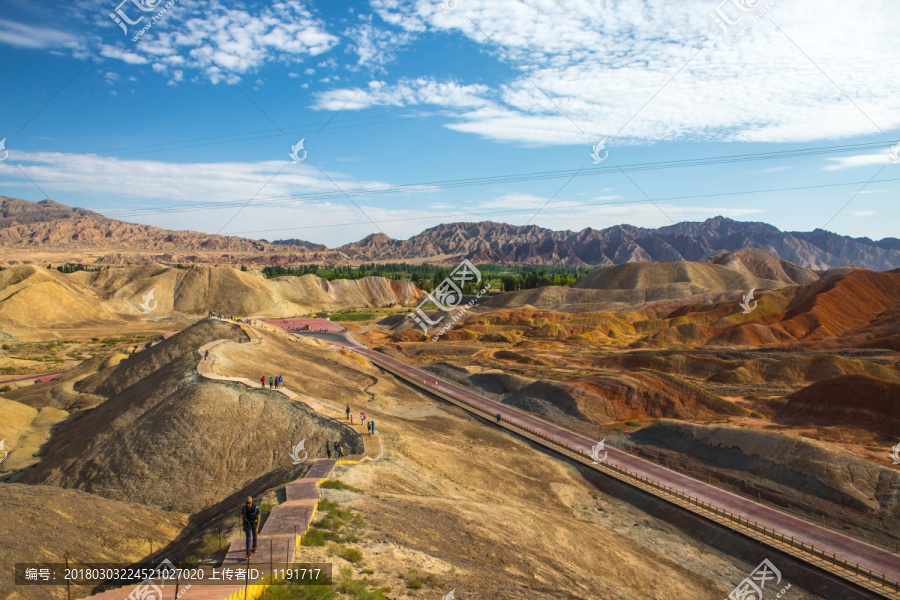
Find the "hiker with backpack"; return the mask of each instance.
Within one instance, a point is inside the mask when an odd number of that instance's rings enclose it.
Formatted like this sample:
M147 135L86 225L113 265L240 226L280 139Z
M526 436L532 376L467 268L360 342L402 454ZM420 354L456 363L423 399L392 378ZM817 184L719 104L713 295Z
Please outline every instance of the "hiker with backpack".
M270 389L274 389L274 379L271 375L268 380L269 386Z
M255 553L257 549L257 541L259 525L261 517L261 513L259 505L254 503L252 497L248 496L244 505L241 510L242 524L246 540L246 558L249 562L251 556L251 552ZM252 538L252 547L251 544L251 536Z
M496 420L498 424L500 423L501 419L501 414L498 412L496 415Z
M261 385L264 390L266 386L266 377L264 376L262 377L261 378Z
M283 376L281 375L280 374L277 378L277 383L276 387L280 389L283 387Z
M374 434L375 430L375 423L374 421L370 421L369 423L370 431L370 436Z

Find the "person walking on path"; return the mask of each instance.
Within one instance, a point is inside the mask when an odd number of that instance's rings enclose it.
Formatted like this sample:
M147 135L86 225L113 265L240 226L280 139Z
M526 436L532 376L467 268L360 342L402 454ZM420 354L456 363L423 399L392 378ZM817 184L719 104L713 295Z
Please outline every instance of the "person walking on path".
M262 378L261 376L261 385L263 389L266 387L266 379L264 375Z
M345 413L346 411L346 417L349 421L350 417L350 408L348 404L346 407Z
M268 380L269 386L270 389L274 389L274 379L271 375Z
M326 450L327 458L330 460L332 457L332 453L331 444L326 442Z
M334 441L333 446L335 458L339 458L339 443Z
M349 414L350 424L353 424L353 415L351 414L350 416Z
M345 455L344 450L342 444L338 444L338 450L339 458L344 458Z
M241 510L242 524L246 541L246 558L249 562L251 552L255 553L257 549L257 541L260 518L261 515L259 506L253 502L252 497L248 496L244 505ZM252 539L252 547L251 544L251 537Z
M500 423L501 419L501 414L498 412L496 415L496 420L498 424Z
M204 357L204 361L208 360L209 358L209 351L208 348L205 352Z
M283 376L281 375L279 375L277 379L277 386L279 389L283 387Z
M361 411L360 414L361 424L365 425L365 422L366 418L365 413Z
M374 421L370 421L369 426L370 424L370 436L374 434L375 430L375 423Z

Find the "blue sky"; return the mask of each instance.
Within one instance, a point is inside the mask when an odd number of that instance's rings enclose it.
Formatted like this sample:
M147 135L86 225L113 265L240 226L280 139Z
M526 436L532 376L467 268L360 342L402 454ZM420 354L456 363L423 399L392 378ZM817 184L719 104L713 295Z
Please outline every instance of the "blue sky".
M7 0L0 6L0 59L4 73L0 107L0 134L9 153L0 165L0 194L36 201L45 197L135 223L267 239L299 238L335 246L380 231L402 239L442 222L489 220L575 230L626 223L650 227L719 215L768 222L788 231L824 228L843 234L876 238L898 235L900 215L900 79L900 3L772 0L679 1L488 0L222 3L199 0L155 0L42 2ZM305 159L295 164L288 153L303 138ZM117 10L134 23L124 31L109 16ZM605 145L596 164L590 154L601 139Z

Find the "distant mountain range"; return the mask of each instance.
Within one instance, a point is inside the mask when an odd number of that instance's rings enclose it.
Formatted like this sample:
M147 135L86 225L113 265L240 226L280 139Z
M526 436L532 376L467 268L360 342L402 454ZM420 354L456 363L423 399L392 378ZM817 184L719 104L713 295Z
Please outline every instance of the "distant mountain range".
M843 236L819 229L809 232L785 232L763 222L741 222L718 216L702 222L684 222L655 229L619 225L600 230L589 228L576 232L490 222L440 224L406 240L395 240L383 234L373 234L359 241L332 249L297 239L269 241L188 231L174 231L114 220L88 210L68 207L47 199L37 203L0 196L0 243L7 265L26 261L31 253L42 252L77 263L79 256L97 264L186 263L245 264L256 266L318 262L322 264L352 261L396 261L429 259L434 262L453 262L465 257L477 263L601 266L638 262L670 262L697 261L743 248L761 248L784 260L808 269L826 270L851 264L882 271L900 267L900 238L887 238L880 240Z
M370 235L359 242L342 246L336 249L354 259L391 260L437 256L465 256L474 262L533 264L559 264L575 266L599 266L639 262L668 262L697 261L725 252L746 248L763 249L791 263L810 269L823 270L853 264L876 270L888 270L900 266L900 239L886 238L878 241L839 235L819 229L809 232L784 232L769 224L758 222L741 222L722 217L715 217L702 222L684 222L656 229L619 225L600 230L588 228L578 232L549 230L535 226L517 226L490 222L441 224L406 240L394 240L383 234Z

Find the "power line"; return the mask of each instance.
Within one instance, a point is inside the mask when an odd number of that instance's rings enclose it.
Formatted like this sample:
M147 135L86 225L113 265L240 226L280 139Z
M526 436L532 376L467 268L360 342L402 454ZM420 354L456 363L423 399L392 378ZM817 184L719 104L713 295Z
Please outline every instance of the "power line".
M573 203L554 206L552 210L589 207L630 205L693 199L704 199L744 195L841 187L853 185L887 183L900 181L900 177L889 179L847 182L806 186L799 186L727 192L699 195L671 196L652 200L648 198L641 200L625 200L610 202L588 203ZM445 219L451 217L471 217L526 213L532 212L532 208L492 211L466 212L393 219L381 219L377 223L383 223L422 221L440 218ZM284 231L293 231L331 227L338 227L370 224L367 220L354 222L272 229L240 231L230 232L224 235L231 235L265 233Z
M355 188L346 191L355 196L364 196L418 191L423 188L452 189L456 188L536 181L619 173L619 169L630 172L729 164L752 161L772 160L837 153L854 152L884 148L885 142L863 143L747 154L647 163L637 163L629 165L521 173L515 174L391 185L374 188ZM138 209L126 209L104 213L111 218L124 218L186 212L194 212L243 205L247 199L229 201L196 203L158 208ZM259 197L253 206L280 204L309 201L321 201L344 196L340 191L320 191L283 196Z

